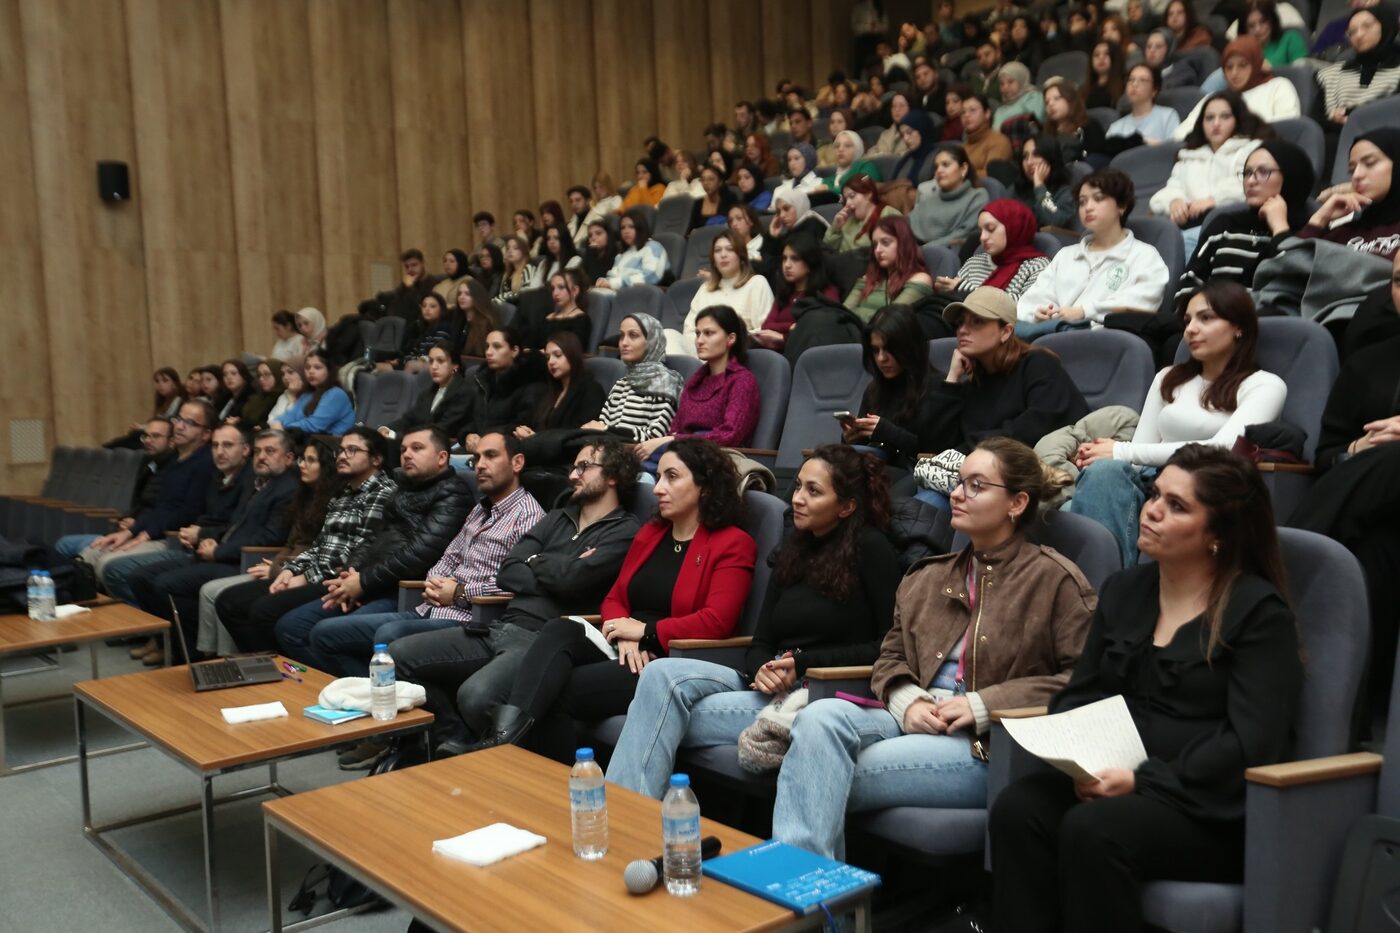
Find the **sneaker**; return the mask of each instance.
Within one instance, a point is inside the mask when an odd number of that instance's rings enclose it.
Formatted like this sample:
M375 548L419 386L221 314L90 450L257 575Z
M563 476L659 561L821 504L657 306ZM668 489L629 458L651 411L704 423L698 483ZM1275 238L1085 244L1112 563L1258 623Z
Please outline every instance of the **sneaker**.
M388 742L377 740L368 740L340 754L338 758L338 765L340 769L349 771L370 770L385 755L389 747Z

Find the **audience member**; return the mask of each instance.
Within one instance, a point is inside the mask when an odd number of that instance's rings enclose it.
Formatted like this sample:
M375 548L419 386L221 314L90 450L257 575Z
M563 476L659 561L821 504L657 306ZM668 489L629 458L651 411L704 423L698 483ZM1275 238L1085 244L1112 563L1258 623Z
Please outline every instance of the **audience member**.
M862 173L850 177L841 188L843 205L833 219L821 242L823 246L838 253L870 248L871 244L871 235L880 218L899 216L898 209L882 201L876 181L869 176Z
M622 198L617 192L617 188L610 174L600 170L594 174L592 181L592 188L594 196L594 209L600 217L622 212Z
M1087 108L1108 108L1115 109L1125 90L1125 65L1121 47L1114 43L1100 40L1093 47L1090 62L1090 74L1080 90Z
M493 296L494 300L505 302L513 302L520 292L531 286L532 280L530 262L531 251L528 240L518 233L507 236L502 253L503 259L501 278L497 289Z
M544 347L545 366L549 376L548 392L541 397L531 421L538 429L526 424L517 425L512 433L517 438L523 440L543 431L578 428L585 423L597 419L605 400L605 394L601 386L585 366L582 344L575 333L568 331L552 332Z
M794 305L803 298L819 296L831 302L840 303L840 296L836 288L828 282L821 246L815 239L800 235L784 244L779 274L774 290L774 303L761 327L751 332L750 337L756 345L781 352L786 342L787 336L795 324Z
M283 392L276 400L266 419L268 425L279 422L282 416L295 405L299 397L306 393L307 389L302 363L299 361L295 363L285 362L281 364L280 369Z
M699 168L695 155L685 150L676 150L675 161L676 178L666 186L663 197L679 196L684 197L699 198L702 194L699 176Z
M581 268L588 282L596 283L605 279L612 270L618 252L616 240L605 222L598 218L588 223L586 233L586 243L581 252Z
M281 375L282 363L278 358L269 358L259 362L253 374L255 387L245 400L237 423L250 429L260 428L265 426L274 407L284 392L284 388Z
M427 355L430 382L404 414L379 427L378 432L388 440L397 440L406 429L415 425L435 425L451 438L461 436L470 416L472 401L471 388L460 375L461 358L450 342L440 341L432 346Z
M290 311L283 309L274 313L272 317L272 326L277 339L267 358L284 360L300 359L303 351L301 338L297 331L296 318Z
M728 211L737 201L727 182L727 174L711 165L705 165L701 171L700 182L702 192L695 202L689 223L691 229L709 224L722 224L726 222Z
M498 249L503 246L504 240L495 229L496 218L490 211L479 211L473 214L472 221L477 234L478 248L488 246L494 246Z
M545 389L542 363L539 354L529 351L516 328L507 326L494 330L488 335L484 366L478 367L469 381L469 407L464 420L460 442L466 453L475 453L480 437L491 431L513 432L516 427L529 422Z
M1325 65L1316 71L1316 79L1322 91L1326 125L1336 131L1356 108L1369 102L1394 95L1400 85L1400 51L1394 43L1400 24L1400 13L1390 3L1380 3L1375 6L1354 9L1348 20L1346 36L1354 53L1352 57Z
M875 312L889 304L912 305L933 293L933 282L922 257L918 244L907 220L900 217L888 217L878 220L873 234L871 256L865 272L854 285L845 300L845 305L864 323L869 323Z
M617 213L626 214L631 208L646 205L654 207L659 203L665 192L665 182L656 163L650 159L642 159L637 162L635 168L635 182L617 209Z
M1054 136L1040 136L1026 141L1021 150L1021 166L1014 189L1016 198L1032 210L1036 227L1051 226L1073 229L1077 216L1066 163L1066 157L1059 139Z
M578 267L582 261L575 248L566 228L560 223L545 228L540 253L531 263L530 287L545 287L553 277L564 271Z
M763 173L759 166L750 162L742 162L735 171L734 182L740 193L740 197L746 205L756 211L768 210L773 194L765 187Z
M618 342L619 356L628 369L612 387L597 421L587 422L582 427L589 430L606 431L637 444L665 433L673 419L682 385L681 377L665 365L667 341L661 323L649 315L635 313L623 318Z
M695 293L680 332L669 328L666 332L667 352L696 356L696 323L703 310L717 306L725 306L735 312L745 325L745 341L748 329L758 329L773 305L773 292L766 278L755 273L745 250L740 247L732 233L725 231L715 237L710 244L710 268L706 284ZM792 200L803 199L801 195L789 195Z
M1164 15L1164 25L1171 33L1175 41L1173 51L1178 54L1200 47L1209 47L1212 43L1212 38L1208 29L1199 23L1193 5L1185 0L1170 0L1166 7Z
M489 296L487 288L475 278L469 278L458 285L453 297L455 316L460 317L463 322L461 329L461 352L464 357L484 357L487 334L499 326L499 318Z
M862 358L864 368L871 378L863 393L858 416L841 422L843 442L868 448L897 470L908 471L926 441L933 442L927 431L938 423L930 390L932 369L927 349L927 340L913 310L903 305L888 305L875 314L864 334Z
M582 251L587 243L589 226L593 221L602 219L605 214L594 207L592 194L586 185L575 185L568 189L567 198L571 212L566 221L567 228L577 250Z
M964 144L970 163L979 174L986 175L989 162L1012 160L1013 150L1009 138L991 126L992 112L990 102L984 95L974 94L963 99L960 118L964 133Z
M1284 77L1271 77L1264 63L1263 51L1258 41L1246 34L1229 43L1222 54L1224 80L1228 89L1240 95L1246 108L1263 123L1268 124L1301 116L1301 107L1297 92L1292 82ZM1207 97L1192 110L1173 133L1173 138L1183 141L1197 124L1205 105L1214 97Z
M786 150L785 170L783 181L774 189L773 202L776 203L790 196L800 194L805 196L820 191L825 186L822 180L816 173L817 161L815 149L811 145L804 143L796 143Z
M443 254L442 261L442 273L432 290L442 299L445 305L451 305L458 287L470 278L470 262L466 253L459 249L452 249Z
M287 430L294 429L310 434L321 433L344 434L354 422L354 409L348 394L338 384L338 370L322 350L309 353L305 358L304 369L306 389L280 418L269 422L269 427Z
M1162 76L1158 70L1147 64L1138 64L1129 71L1126 84L1126 94L1130 111L1111 124L1105 134L1106 140L1114 140L1113 148L1120 151L1142 144L1152 145L1175 138L1175 133L1181 124L1179 115L1175 109L1157 104L1156 99L1162 87Z
M932 179L919 185L917 202L908 215L908 223L916 239L922 243L957 247L976 229L978 215L990 200L987 191L980 184L977 171L964 147L951 143L939 144L934 155Z
M1038 138L1057 137L1067 162L1087 160L1094 156L1102 157L1107 150L1104 130L1098 121L1089 116L1076 86L1061 76L1046 81L1044 92L1045 119L1042 135Z
M400 255L402 274L401 282L390 294L387 301L387 313L409 320L414 319L418 313L422 297L431 291L436 283L436 279L427 271L422 251L411 247ZM308 345L307 352L312 349Z
M619 226L622 251L617 254L612 267L606 276L596 281L596 287L616 290L631 285L658 285L669 272L669 258L664 246L651 238L650 224L644 212L637 208L623 213Z
M759 167L761 175L764 179L780 175L781 169L778 160L771 150L767 134L760 130L756 130L748 135L745 139L743 155L745 161Z
M932 117L923 110L911 110L901 121L900 126L906 149L905 153L898 160L892 174L892 180L905 180L915 185L931 176L935 150L939 147L939 136Z
M1297 29L1285 29L1280 19L1278 5L1272 0L1249 0L1243 20L1246 33L1252 37L1262 46L1264 58L1272 70L1291 65L1295 61L1305 57L1308 53L1306 41Z
M1344 185L1334 189L1297 235L1303 238L1319 238L1342 244L1359 252L1391 259L1400 251L1400 185L1393 184L1395 160L1400 157L1400 128L1382 127L1356 136L1350 150L1347 163L1351 181L1349 192Z
M902 157L908 150L901 131L904 118L912 111L911 95L902 91L895 91L885 108L888 113L889 125L877 139L876 143L866 150L866 156L888 155Z
M405 330L400 346L400 367L409 372L419 372L426 368L426 358L431 347L442 341L457 347L461 342L466 317L458 307L450 306L447 298L434 292L421 299L419 316L409 323ZM470 287L464 281L457 288L467 287L470 296Z
M1008 122L1029 117L1036 125L1046 117L1043 94L1032 82L1032 74L1026 65L1013 60L1002 66L999 75L999 87L1002 103L994 112L991 126L1005 133L1009 131ZM1020 135L1024 138L1025 133L1021 131Z
M981 248L970 256L954 278L940 276L933 280L937 298L944 301L961 300L977 288L986 285L1003 290L1014 300L1019 299L1049 265L1050 260L1035 244L1036 218L1022 202L1003 198L989 203L978 216L977 226Z
M488 296L494 296L500 291L504 268L503 239L501 246L491 243L482 246L479 251L477 268L474 276L480 284L484 286Z

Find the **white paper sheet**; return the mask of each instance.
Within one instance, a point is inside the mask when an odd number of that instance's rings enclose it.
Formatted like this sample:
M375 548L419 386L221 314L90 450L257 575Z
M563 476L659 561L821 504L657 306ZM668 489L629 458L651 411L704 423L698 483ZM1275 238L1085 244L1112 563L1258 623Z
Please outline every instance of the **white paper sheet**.
M1002 720L1002 724L1014 740L1028 751L1077 780L1095 780L1102 771L1114 768L1133 770L1148 757L1122 695L1108 698L1067 712L1037 717Z
M55 620L61 620L82 614L91 612L90 608L73 604L55 606Z
M280 700L274 702L222 709L221 713L225 721L230 724L234 724L281 717L288 717L288 712Z
M606 637L602 633L599 627L580 616L570 616L569 618L582 626L585 636L600 650L612 660L617 660L619 655L615 646L607 641Z

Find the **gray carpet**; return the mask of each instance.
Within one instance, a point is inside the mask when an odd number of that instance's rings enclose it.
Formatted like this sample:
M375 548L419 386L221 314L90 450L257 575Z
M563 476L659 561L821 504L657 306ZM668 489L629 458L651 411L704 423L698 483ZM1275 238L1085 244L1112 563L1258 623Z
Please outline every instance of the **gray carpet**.
M100 931L104 933L178 931L180 927L82 835L77 764L67 764L0 779L4 826L0 834L0 931ZM268 929L260 804L267 796L220 805L216 811L216 865L224 929L231 932ZM90 761L94 820L101 823L199 801L199 781L193 773L155 750L143 749ZM198 811L153 824L125 829L110 837L202 917L205 910L200 817ZM74 751L73 705L69 698L6 711L7 739L11 766ZM6 705L65 691L72 682L89 677L87 649L58 655L60 666L56 671L4 677ZM359 776L337 770L333 754L326 753L282 764L278 779L293 791L307 790ZM410 917L396 910L347 917L324 928L349 933L403 933ZM284 906L313 860L306 852L282 840ZM99 646L99 665L103 676L143 669L121 648ZM90 748L127 743L131 737L99 716L89 718ZM215 780L217 795L265 782L266 769L254 769ZM9 671L21 665L10 658L0 668ZM323 900L316 912L329 909Z

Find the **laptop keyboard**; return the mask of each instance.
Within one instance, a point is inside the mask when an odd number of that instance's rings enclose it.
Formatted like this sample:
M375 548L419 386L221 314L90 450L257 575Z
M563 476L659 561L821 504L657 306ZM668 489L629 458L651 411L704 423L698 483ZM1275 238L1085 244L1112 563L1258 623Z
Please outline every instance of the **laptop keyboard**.
M233 684L243 681L243 675L239 665L231 661L223 661L219 662L206 662L199 665L196 669L198 678L203 684L218 686Z

